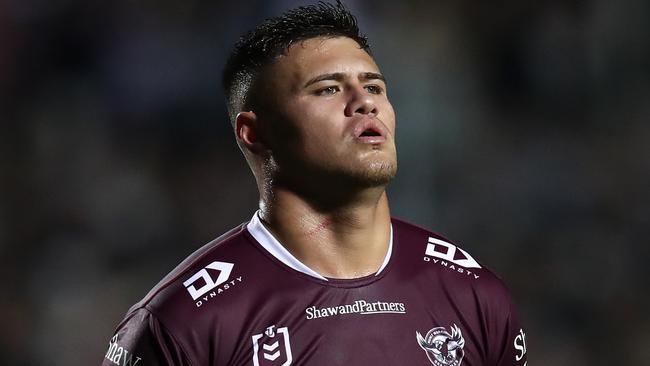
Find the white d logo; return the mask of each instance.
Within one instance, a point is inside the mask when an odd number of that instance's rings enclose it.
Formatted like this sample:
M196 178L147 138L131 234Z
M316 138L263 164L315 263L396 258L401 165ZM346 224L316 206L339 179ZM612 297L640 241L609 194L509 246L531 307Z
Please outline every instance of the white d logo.
M433 237L429 237L425 254L429 256L436 257L463 267L470 268L481 268L477 261L472 258L467 252L460 248L459 248L452 244Z
M183 283L194 300L198 299L203 295L219 285L227 281L234 266L235 265L231 263L214 261L206 266L206 267L195 274ZM219 270L220 272L216 280L212 279L207 270L207 269ZM205 284L203 286L197 289L193 284L200 278L204 279Z

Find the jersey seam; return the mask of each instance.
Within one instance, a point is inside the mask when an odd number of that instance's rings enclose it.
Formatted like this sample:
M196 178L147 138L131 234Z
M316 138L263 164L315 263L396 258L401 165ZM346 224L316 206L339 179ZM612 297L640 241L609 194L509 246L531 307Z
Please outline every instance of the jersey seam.
M141 307L152 315L158 322L165 332L169 335L182 351L190 365L193 366L198 363L193 362L189 354L185 349L183 345L164 323L160 317L160 316L155 313L147 304Z
M508 312L506 318L506 323L508 327L504 333L505 342L503 344L503 348L498 356L496 355L493 356L493 361L497 363L495 364L500 364L504 359L507 356L509 344L509 334L511 334L510 329L512 317L512 310L509 306Z

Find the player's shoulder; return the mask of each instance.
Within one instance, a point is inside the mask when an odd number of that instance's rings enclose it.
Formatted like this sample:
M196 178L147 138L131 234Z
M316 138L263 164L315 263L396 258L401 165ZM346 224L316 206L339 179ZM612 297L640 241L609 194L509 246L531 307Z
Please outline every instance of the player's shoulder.
M423 227L398 218L393 217L391 220L393 231L393 238L400 246L400 250L415 253L420 253L431 256L436 256L441 259L447 259L453 262L462 262L465 267L475 267L479 264L468 252L461 248L453 241L438 232Z
M442 234L397 218L392 218L393 236L403 261L407 261L409 265L418 270L430 273L438 278L453 282L459 285L464 284L483 290L501 292L505 291L504 283L498 276L463 246L462 247Z
M425 243L429 237L433 237L451 243L451 241L441 234L439 233L423 227L412 223L403 219L395 217L391 217L391 222L393 229L393 236L399 236L402 240L409 241L415 241L424 239Z
M130 309L129 313L145 308L159 318L182 318L186 315L190 315L193 309L202 304L201 298L212 292L220 293L237 285L234 268L234 263L239 263L250 254L251 248L250 242L246 235L246 222L231 229L217 238L204 245L187 257L161 280L138 302ZM230 284L231 279L234 283Z
M244 285L243 269L251 265L250 260L255 260L255 253L260 253L252 243L247 230L247 226L244 222L203 246L190 255L153 287L144 298L131 307L116 330L122 344L127 339L139 339L140 335L160 337L172 339L182 345L183 352L188 352L194 359L205 353L201 342L195 342L197 334L206 339L218 329L221 320L228 319L238 304L235 299L241 299ZM170 361L169 364L185 364ZM224 311L231 312L224 315ZM209 308L209 312L204 311Z

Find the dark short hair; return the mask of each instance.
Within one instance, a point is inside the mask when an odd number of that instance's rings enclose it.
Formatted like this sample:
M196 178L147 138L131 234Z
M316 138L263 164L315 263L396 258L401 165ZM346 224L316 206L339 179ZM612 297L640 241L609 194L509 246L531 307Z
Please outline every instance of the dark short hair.
M237 114L244 107L251 102L249 98L252 84L256 81L263 67L274 62L276 58L287 50L293 43L317 37L347 37L356 41L362 49L370 54L370 50L366 36L359 33L356 17L338 0L335 5L321 1L316 4L292 9L279 16L268 19L257 27L243 35L236 44L223 70L223 86L226 97L229 118L233 124Z

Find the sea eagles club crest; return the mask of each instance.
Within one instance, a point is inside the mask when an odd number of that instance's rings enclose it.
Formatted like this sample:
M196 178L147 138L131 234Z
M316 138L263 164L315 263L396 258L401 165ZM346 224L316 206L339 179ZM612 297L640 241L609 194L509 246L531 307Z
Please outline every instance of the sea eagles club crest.
M264 333L257 334L252 336L253 348L254 352L253 359L254 366L268 365L289 366L292 362L292 356L290 344L289 332L287 327L278 328L274 325L267 327Z
M464 353L463 349L465 342L461 332L457 325L454 324L451 328L451 334L443 327L437 327L429 330L425 337L416 331L416 337L420 346L426 353L431 363L436 366L460 366Z

